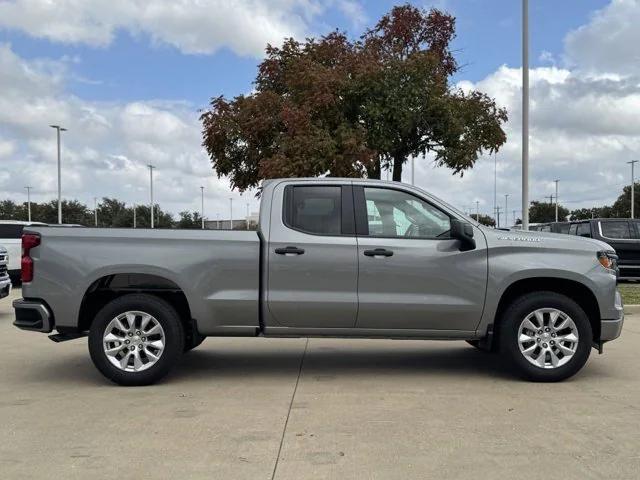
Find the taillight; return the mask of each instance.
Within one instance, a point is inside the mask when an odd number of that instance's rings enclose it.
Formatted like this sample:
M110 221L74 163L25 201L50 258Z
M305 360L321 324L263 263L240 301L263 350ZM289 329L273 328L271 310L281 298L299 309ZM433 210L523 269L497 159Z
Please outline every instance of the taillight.
M34 267L33 260L30 256L30 251L31 249L40 245L40 235L28 233L22 235L22 247L21 270L21 278L22 282L30 282L33 280L34 272Z

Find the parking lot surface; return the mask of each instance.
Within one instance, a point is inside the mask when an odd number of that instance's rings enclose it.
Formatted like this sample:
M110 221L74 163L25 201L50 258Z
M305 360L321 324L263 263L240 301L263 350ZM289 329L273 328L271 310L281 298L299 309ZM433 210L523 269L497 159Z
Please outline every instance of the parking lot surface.
M310 339L249 339L209 338L197 349L185 355L180 365L162 384L141 388L120 388L106 381L91 364L85 338L57 344L41 334L20 331L12 326L11 299L20 296L20 289L0 302L0 470L3 479L87 478L228 479L322 479L495 478L638 479L640 468L640 318L628 316L621 339L606 345L602 357L594 351L585 369L574 378L559 384L532 384L513 378L498 356L482 353L462 342Z

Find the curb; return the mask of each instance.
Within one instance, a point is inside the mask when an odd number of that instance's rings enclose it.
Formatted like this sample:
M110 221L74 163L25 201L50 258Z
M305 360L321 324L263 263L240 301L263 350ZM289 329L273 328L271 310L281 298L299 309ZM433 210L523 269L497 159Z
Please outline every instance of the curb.
M627 315L640 314L640 305L636 304L633 304L629 305L624 305L624 311L625 315Z

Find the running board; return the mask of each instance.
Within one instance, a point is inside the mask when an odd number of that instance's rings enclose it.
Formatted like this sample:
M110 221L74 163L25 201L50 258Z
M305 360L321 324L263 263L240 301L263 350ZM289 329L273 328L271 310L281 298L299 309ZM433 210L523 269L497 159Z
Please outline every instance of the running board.
M61 333L53 334L48 336L49 339L56 343L72 340L79 338L88 336L88 332L82 332L78 333Z

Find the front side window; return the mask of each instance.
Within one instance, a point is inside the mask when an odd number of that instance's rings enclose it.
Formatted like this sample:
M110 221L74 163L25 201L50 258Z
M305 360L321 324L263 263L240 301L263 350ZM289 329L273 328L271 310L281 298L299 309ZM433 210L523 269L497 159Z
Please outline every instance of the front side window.
M571 224L570 228L569 229L569 234L572 235L577 235L577 225L579 224Z
M321 235L341 235L341 186L290 186L285 189L285 224L294 229L309 233Z
M601 222L600 224L603 236L608 238L617 239L630 239L631 235L629 223L628 221L613 221L609 222Z
M578 224L577 230L577 234L578 236L587 237L591 238L591 227L590 223L586 222L588 223L582 223Z
M364 187L364 193L366 204L369 236L380 237L427 238L448 238L451 225L449 216L429 203L405 192L383 188Z

